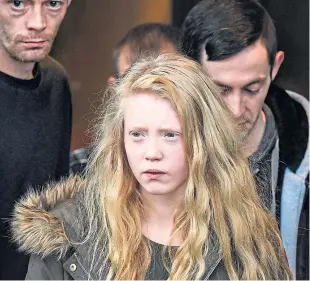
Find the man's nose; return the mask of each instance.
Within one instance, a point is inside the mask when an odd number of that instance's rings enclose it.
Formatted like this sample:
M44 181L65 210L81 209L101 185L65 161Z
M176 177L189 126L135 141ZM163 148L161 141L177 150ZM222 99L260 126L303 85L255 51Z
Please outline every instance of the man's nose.
M245 109L245 100L242 94L240 91L236 91L231 93L225 98L226 105L227 104L232 112L236 119L240 118L244 115Z
M43 11L41 6L34 6L32 12L30 15L27 22L27 28L31 30L40 31L44 30L45 29L47 25L46 20L46 16Z

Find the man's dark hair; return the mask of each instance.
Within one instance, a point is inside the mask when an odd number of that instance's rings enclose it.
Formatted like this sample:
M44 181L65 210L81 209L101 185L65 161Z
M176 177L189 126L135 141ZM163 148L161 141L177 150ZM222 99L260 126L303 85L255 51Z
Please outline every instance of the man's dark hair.
M180 45L181 33L180 29L176 27L169 24L161 23L148 23L139 25L128 31L128 32L117 45L113 52L114 75L117 77L119 76L119 72L118 65L120 54L122 50L125 46L129 47L130 55L130 64L136 62L139 58L148 56L150 55L159 54L161 50L165 44L169 44L177 50L179 50Z
M202 49L205 49L209 61L215 61L224 59L235 55L258 40L261 39L268 52L269 62L272 68L277 50L277 43L275 27L267 11L255 0L203 0L191 9L184 22L182 28L182 52L196 61L201 62Z

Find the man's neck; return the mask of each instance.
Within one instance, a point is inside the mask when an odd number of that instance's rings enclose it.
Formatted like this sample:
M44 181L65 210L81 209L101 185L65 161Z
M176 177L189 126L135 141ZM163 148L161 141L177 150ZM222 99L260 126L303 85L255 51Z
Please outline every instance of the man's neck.
M243 151L246 157L248 157L254 154L258 149L264 134L266 123L266 118L265 114L262 109L261 113L258 118L256 123L250 133L246 138L244 144Z
M0 60L1 62L0 67L0 71L15 78L27 80L32 79L33 77L34 62L23 62L16 60L9 56L7 52L1 48L0 49Z

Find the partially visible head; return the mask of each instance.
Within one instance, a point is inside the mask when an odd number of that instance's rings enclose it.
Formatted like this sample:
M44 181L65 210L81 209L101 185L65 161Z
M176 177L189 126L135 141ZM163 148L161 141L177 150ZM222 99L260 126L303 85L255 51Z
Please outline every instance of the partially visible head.
M212 79L223 88L223 98L231 109L241 127L250 134L256 124L259 117L271 82L276 76L284 57L283 52L277 52L277 43L275 26L266 10L255 0L203 0L190 11L185 20L183 26L182 49L185 54L202 64Z
M13 59L22 62L36 62L45 58L49 53L51 49L59 27L66 13L67 9L70 4L71 0L48 1L38 0L26 0L14 1L0 0L0 50Z
M174 52L178 50L181 36L181 32L178 28L166 23L147 23L136 26L128 31L128 32L121 40L113 51L113 56L114 74L115 78L122 76L129 67L140 58L146 57L151 55L155 56L161 53L170 52Z
M210 237L218 239L224 258L225 265L231 279L277 279L283 272L279 270L287 267L287 263L282 258L283 250L275 221L262 209L247 162L240 151L239 141L231 115L217 92L217 88L209 79L199 64L191 60L176 54L166 54L154 59L144 59L133 65L124 76L111 86L105 95L100 114L94 148L87 174L92 187L85 190L83 197L90 217L89 224L96 240L91 252L97 251L102 239L109 245L109 252L101 255L111 260L110 275L118 279L143 279L151 259L148 241L142 234L142 219L144 215L144 194L149 193L160 197L175 194L171 199L182 198L182 203L176 210L172 232L181 231L184 236L184 241L173 256L169 279L184 280L202 278L205 268L204 254L214 249L208 248ZM144 175L144 170L154 169L164 172L164 175L154 175L154 170L148 175ZM239 262L244 271L239 273L235 260Z

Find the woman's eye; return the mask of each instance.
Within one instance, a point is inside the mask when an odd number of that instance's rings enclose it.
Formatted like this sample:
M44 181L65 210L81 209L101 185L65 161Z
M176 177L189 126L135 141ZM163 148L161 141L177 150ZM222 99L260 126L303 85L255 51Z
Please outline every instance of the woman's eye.
M138 137L142 135L138 132L134 132L133 131L132 136L137 137Z
M171 138L175 137L177 135L174 133L168 133L164 136Z
M172 132L168 132L170 133L167 133L163 136L166 138L170 140L173 140L177 138L180 134L178 133Z
M143 133L136 131L132 131L134 132L130 132L130 135L135 139L139 139L143 137L144 136Z

